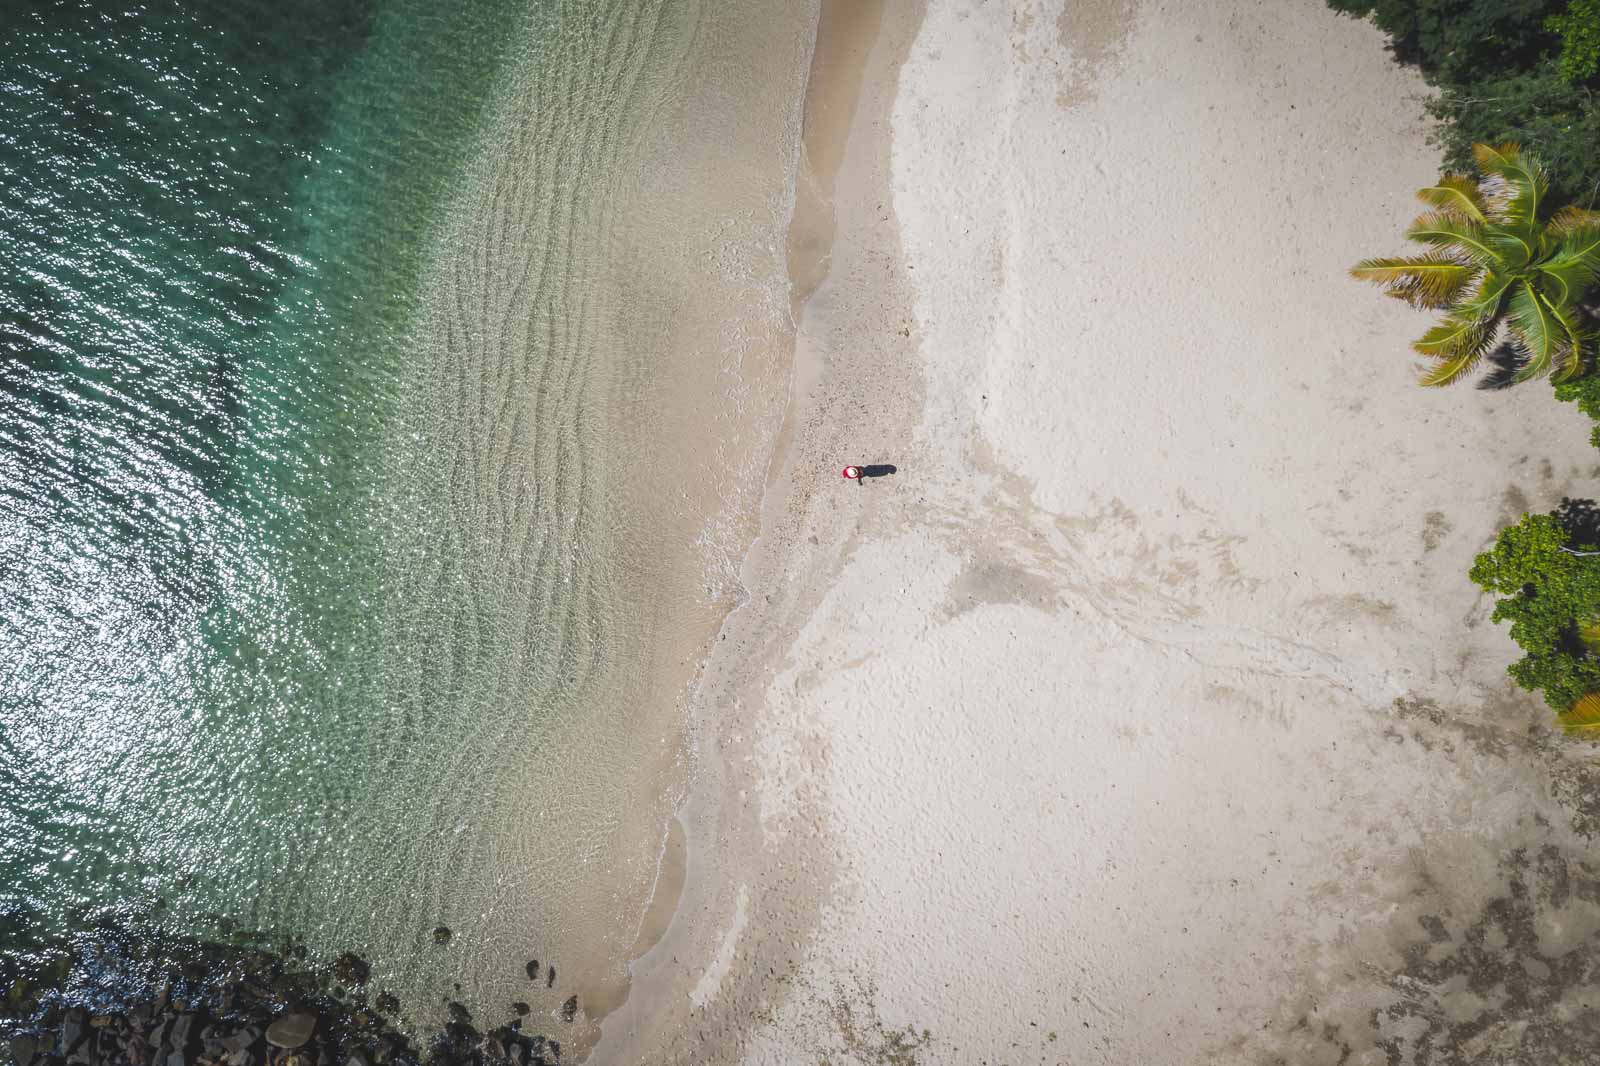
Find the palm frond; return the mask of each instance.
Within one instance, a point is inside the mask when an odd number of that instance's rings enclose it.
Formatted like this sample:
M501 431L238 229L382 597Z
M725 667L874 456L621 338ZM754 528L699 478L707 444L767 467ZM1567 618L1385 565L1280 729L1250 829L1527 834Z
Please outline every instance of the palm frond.
M1484 229L1484 242L1494 249L1501 263L1506 267L1513 270L1526 266L1540 254L1542 242L1537 234L1526 231L1519 227L1507 227L1492 225Z
M1576 233L1600 231L1600 211L1586 210L1569 204L1557 211L1546 226L1547 231L1561 237Z
M1415 349L1436 359L1436 364L1420 375L1418 383L1430 387L1440 387L1452 384L1469 375L1478 365L1491 346L1496 330L1493 322L1449 320L1432 329L1414 344Z
M1546 260L1538 268L1551 281L1557 301L1563 306L1581 300L1586 290L1600 281L1600 213L1569 207L1560 211L1546 228L1546 232L1555 243Z
M1581 373L1587 360L1587 349L1591 339L1588 333L1581 328L1576 312L1571 308L1556 305L1551 308L1564 336L1555 359L1556 370L1551 379L1558 384L1571 379Z
M1537 269L1549 291L1553 302L1558 306L1567 307L1581 300L1585 292L1600 280L1600 232L1584 243L1579 239L1569 237L1560 245L1554 255L1538 265Z
M1589 693L1579 698L1569 709L1558 716L1558 720L1565 733L1571 736L1587 737L1591 738L1600 736L1600 693Z
M1534 157L1523 153L1520 146L1513 142L1495 146L1480 144L1474 145L1474 157L1481 172L1502 179L1506 188L1506 196L1492 198L1488 205L1491 218L1531 231L1538 223L1538 213L1543 206L1548 184L1548 178L1541 163Z
M1514 380L1521 381L1547 373L1559 353L1565 337L1560 324L1548 302L1528 280L1517 283L1510 296L1508 322L1512 333L1526 361L1525 365Z
M1451 306L1480 272L1480 268L1462 261L1448 252L1436 251L1416 257L1389 257L1364 260L1351 269L1351 276L1383 286L1387 294L1420 308L1436 309Z
M1515 280L1511 275L1489 270L1482 273L1475 292L1457 305L1454 313L1459 317L1485 321L1496 318L1501 314L1506 292Z
M1407 238L1439 248L1452 248L1470 260L1487 266L1496 263L1502 255L1487 239L1482 227L1450 216L1442 212L1434 212L1418 217L1404 233Z
M1420 354L1434 358L1443 358L1452 356L1473 343L1477 335L1485 330L1485 323L1452 313L1425 332L1423 336L1411 344L1413 349Z
M1485 211L1487 205L1474 179L1463 175L1445 175L1434 185L1417 190L1418 198L1442 213L1462 220L1481 224L1486 220Z

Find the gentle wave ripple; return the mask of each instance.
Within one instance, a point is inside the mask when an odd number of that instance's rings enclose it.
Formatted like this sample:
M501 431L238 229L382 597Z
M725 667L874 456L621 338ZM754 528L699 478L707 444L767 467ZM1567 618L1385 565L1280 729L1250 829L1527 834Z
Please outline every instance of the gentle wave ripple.
M308 904L338 895L318 879L352 861L348 823L405 737L391 734L390 709L418 710L392 674L365 670L385 627L374 625L401 589L392 561L412 550L380 526L405 508L393 434L420 371L405 343L417 311L427 238L477 144L479 122L530 16L525 3L481 1L445 13L409 0L295 0L121 4L59 0L0 13L7 53L0 60L0 735L0 904L9 930L69 927L107 909L219 910L260 924L317 922Z

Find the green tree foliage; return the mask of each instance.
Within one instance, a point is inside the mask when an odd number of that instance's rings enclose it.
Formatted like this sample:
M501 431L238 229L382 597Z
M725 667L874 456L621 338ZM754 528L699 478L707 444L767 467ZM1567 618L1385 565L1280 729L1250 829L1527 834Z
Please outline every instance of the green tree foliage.
M1600 0L1327 0L1332 8L1359 17L1369 17L1389 36L1397 59L1417 65L1440 92L1429 108L1441 122L1438 139L1447 168L1464 169L1471 161L1473 144L1515 141L1540 157L1548 167L1554 201L1594 207L1600 199L1600 61Z
M1414 343L1415 350L1436 362L1420 379L1428 386L1448 385L1470 374L1505 329L1523 360L1518 381L1552 371L1557 382L1569 380L1584 370L1591 338L1581 321L1580 303L1600 277L1600 213L1568 207L1548 216L1548 180L1539 160L1511 144L1475 146L1475 160L1483 180L1452 174L1417 193L1432 209L1415 220L1405 235L1430 249L1420 256L1365 259L1351 270L1354 277L1384 286L1388 294L1421 308L1445 310L1443 320Z
M1592 370L1577 379L1556 385L1555 392L1557 399L1563 402L1575 402L1580 411L1596 423L1591 432L1591 444L1600 449L1600 374Z
M1555 514L1526 514L1519 523L1501 531L1493 548L1477 556L1469 577L1487 593L1498 596L1492 620L1511 623L1510 636L1527 654L1508 668L1509 675L1524 689L1540 692L1557 714L1567 714L1587 694L1600 691L1600 658L1589 642L1600 637L1600 556L1581 556L1571 552L1600 551L1600 510L1590 501L1566 501Z
M1546 28L1561 36L1562 44L1558 62L1559 73L1569 82L1578 83L1593 79L1600 71L1600 0L1572 0L1566 13L1547 18Z

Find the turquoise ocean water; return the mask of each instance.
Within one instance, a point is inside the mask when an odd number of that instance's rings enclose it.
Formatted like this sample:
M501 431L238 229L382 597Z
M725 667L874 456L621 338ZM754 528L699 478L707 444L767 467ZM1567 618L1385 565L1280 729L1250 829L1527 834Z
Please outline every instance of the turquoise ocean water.
M158 913L180 926L205 913L311 935L325 950L368 949L387 977L449 974L430 952L433 925L479 922L495 905L482 883L540 862L536 838L507 858L501 825L549 733L626 636L627 587L608 556L608 500L585 406L523 406L517 397L556 395L587 373L560 279L582 266L572 232L576 186L601 180L654 49L670 48L674 30L657 3L508 0L55 0L4 5L0 57L0 915L7 938L23 941L120 912ZM557 175L517 195L478 255L452 259L455 310L427 312L440 239L482 155L512 76L532 85L544 116L526 129L528 171ZM468 907L453 904L466 879L477 879ZM461 293L503 304L483 315Z

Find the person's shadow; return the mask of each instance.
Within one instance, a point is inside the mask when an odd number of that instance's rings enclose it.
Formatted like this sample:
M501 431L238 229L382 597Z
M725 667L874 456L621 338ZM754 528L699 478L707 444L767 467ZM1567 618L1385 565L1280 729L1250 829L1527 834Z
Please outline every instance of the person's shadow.
M861 466L862 479L890 476L897 473L897 467L892 464L873 464Z

